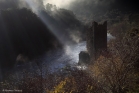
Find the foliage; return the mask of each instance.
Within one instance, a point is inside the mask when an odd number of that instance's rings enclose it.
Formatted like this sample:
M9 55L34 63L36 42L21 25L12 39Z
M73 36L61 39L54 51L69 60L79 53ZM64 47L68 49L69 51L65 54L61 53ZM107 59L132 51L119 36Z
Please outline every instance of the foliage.
M132 72L132 68L130 66L132 65L123 63L122 62L120 59L121 58L106 58L101 56L93 66L92 69L93 76L98 82L98 83L102 84L99 86L103 87L104 90L108 93L112 92L113 93L125 93L128 88L132 87L134 80L134 73Z
M57 72L51 74L49 73L44 77L36 75L37 76L30 77L26 74L20 82L16 83L5 81L1 83L0 87L9 89L11 88L22 89L24 93L39 93L43 91L47 93L139 93L139 73L138 75L139 67L139 47L138 33L139 35L138 26L139 22L135 19L139 17L136 15L122 15L117 11L111 11L105 15L100 17L100 19L105 19L105 18L109 20L109 25L108 30L112 35L116 36L117 40L108 43L108 51L103 51L104 53L99 55L101 56L87 68L89 69L84 71L76 69L71 68L67 68ZM19 9L1 10L0 16L0 20L1 24L5 24L0 26L1 34L1 39L2 45L0 49L1 55L0 59L5 60L1 65L6 65L11 66L11 60L15 60L17 54L21 53L21 54L29 56L30 59L37 56L37 55L41 54L45 51L55 47L56 41L57 43L56 47L60 47L61 45L57 39L49 30L39 18L40 16L35 15L31 10L25 9ZM43 14L47 20L46 21L56 30L63 34L60 36L71 39L73 37L78 35L79 37L83 35L84 26L76 17L72 11L64 9L58 9L55 5L47 4L45 10L40 11L40 14ZM94 18L98 15L93 15L89 18ZM14 49L15 54L12 55L13 51L12 48ZM112 20L116 18L116 21ZM11 39L7 39L8 36ZM15 81L14 79L10 81ZM87 20L91 21L87 18ZM12 41L12 43L8 42Z
M93 80L86 72L82 71L76 69L76 70L69 69L67 74L65 75L66 74L62 74L63 72L60 74L60 78L62 78L58 84L54 86L53 91L52 89L50 90L45 90L49 93L91 93L96 90L98 89L96 85L95 86L95 81L93 81ZM64 73L66 71L65 69Z
M103 89L107 92L105 93L126 93L131 90L133 89L137 89L135 87L139 85L136 83L138 80L139 79L137 74L138 72L138 63L139 49L138 45L139 45L138 35L136 35L133 37L132 38L128 36L123 38L124 39L118 42L112 43L115 41L109 42L109 46L107 51L102 51L102 53L100 53L100 57L94 62L94 64L89 67L91 71L90 72L95 80L98 81L98 82L102 88Z

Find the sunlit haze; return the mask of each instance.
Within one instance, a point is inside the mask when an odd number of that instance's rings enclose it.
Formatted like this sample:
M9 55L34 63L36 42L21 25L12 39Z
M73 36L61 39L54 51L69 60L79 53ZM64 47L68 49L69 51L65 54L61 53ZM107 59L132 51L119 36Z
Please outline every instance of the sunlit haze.
M76 0L44 0L44 5L48 3L56 5L56 6L61 8L66 7L67 7L74 1Z

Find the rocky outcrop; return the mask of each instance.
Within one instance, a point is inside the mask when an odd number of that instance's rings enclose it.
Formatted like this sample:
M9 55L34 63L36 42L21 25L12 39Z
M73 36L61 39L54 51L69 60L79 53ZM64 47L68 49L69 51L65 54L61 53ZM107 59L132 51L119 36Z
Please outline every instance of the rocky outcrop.
M90 57L88 52L86 51L81 51L79 54L79 60L78 64L80 65L81 64L88 64L90 61Z

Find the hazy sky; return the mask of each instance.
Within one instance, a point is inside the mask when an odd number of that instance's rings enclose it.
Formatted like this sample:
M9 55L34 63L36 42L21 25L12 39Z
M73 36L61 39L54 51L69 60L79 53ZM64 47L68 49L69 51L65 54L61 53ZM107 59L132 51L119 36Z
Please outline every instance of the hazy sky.
M44 0L44 5L48 3L56 5L56 6L61 8L65 8L69 7L72 2L77 1L75 0Z
M138 10L139 8L138 3L136 1L130 0L0 0L0 9L14 8L19 7L26 7L28 4L31 5L33 6L31 7L36 7L36 5L40 6L44 6L42 5L42 1L44 1L44 5L48 3L54 4L55 5L60 8L64 8L74 11L86 11L90 10L92 11L98 9L99 11L103 11L105 8L105 10L110 9L114 7L121 9L125 7L126 7L132 11L133 10ZM32 4L30 3L33 2ZM27 2L27 5L26 4Z
M66 9L71 8L72 8L72 7L74 4L77 8L79 4L80 7L80 4L88 4L92 3L98 5L102 4L103 5L109 4L115 1L116 0L44 0L44 5L48 3L56 5L57 7L64 8L68 8ZM76 4L78 5L75 5Z
M74 11L74 9L79 10L81 10L83 7L86 8L86 6L91 8L92 9L98 7L96 8L101 8L100 10L102 9L103 12L103 9L113 8L113 7L121 9L125 7L132 11L133 10L138 10L139 6L138 7L138 2L133 0L44 0L44 4L51 3L51 4L55 4L57 6L61 8L64 8L69 9Z

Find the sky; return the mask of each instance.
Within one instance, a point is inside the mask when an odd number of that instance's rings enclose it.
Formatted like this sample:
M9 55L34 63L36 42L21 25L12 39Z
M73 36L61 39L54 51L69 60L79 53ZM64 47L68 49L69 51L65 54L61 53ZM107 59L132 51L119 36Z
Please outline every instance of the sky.
M114 2L116 0L44 0L44 5L48 3L56 5L56 6L61 8L72 9L72 7L76 7L80 6L84 4L91 5L89 4L98 5L107 5Z
M44 0L44 5L48 3L50 3L56 5L58 7L68 9L74 11L72 12L77 12L81 11L82 13L93 12L101 12L106 11L112 9L118 9L123 11L139 11L138 8L139 10L139 7L138 2L131 0Z
M61 8L65 8L69 7L71 3L75 2L77 0L44 0L44 5L48 3L56 5L56 6Z
M14 8L17 7L21 7L26 6L25 1L28 2L32 2L32 1L36 3L41 5L42 6L41 3L42 5L42 1L44 2L44 5L48 3L54 4L55 5L60 8L64 8L69 9L73 11L76 10L76 11L81 10L84 8L87 9L93 9L95 8L96 10L96 7L101 9L101 10L110 8L114 7L122 9L123 7L127 7L129 9L135 11L133 10L138 10L139 6L137 1L130 0L4 0L0 0L0 9L2 9L14 7Z

